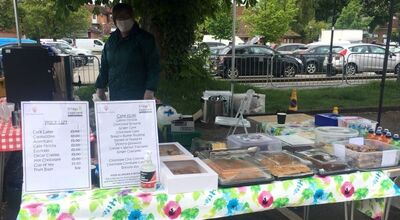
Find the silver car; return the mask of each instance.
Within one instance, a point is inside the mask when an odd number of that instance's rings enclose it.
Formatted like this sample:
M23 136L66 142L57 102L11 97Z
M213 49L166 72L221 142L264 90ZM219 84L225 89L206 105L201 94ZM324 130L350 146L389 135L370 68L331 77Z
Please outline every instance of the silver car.
M374 72L380 75L383 71L383 65L385 53L385 48L381 46L373 44L352 44L344 47L339 53L333 60L333 67L338 71L344 69L345 73L349 75L353 75L357 73L364 72ZM400 56L395 56L397 55L391 52L389 54L387 72L393 72L396 74L400 74Z

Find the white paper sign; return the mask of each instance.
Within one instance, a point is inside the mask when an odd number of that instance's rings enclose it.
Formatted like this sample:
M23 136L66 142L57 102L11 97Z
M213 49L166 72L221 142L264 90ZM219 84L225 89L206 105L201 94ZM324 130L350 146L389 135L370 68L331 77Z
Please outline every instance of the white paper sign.
M344 145L340 144L333 144L335 156L339 158L340 160L345 161L346 150Z
M90 143L89 110L87 102L22 102L22 126L23 148L24 189L27 193L48 192L75 190L89 190L91 186L90 153Z
M382 161L381 166L384 167L388 166L392 166L396 165L396 160L398 151L396 150L385 150L381 152L383 153L382 157Z
M154 100L140 100L136 101L95 102L97 141L99 160L100 182L100 188L107 188L133 186L138 186L140 182L139 176L142 163L147 150L152 151L152 159L153 163L156 167L156 175L159 180L160 162L158 149L158 137L156 115L156 108Z

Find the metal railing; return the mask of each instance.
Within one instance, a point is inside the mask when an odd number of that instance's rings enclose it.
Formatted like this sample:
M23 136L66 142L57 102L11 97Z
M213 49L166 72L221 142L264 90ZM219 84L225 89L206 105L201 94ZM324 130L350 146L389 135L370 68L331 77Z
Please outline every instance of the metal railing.
M250 55L237 55L235 59L236 68L234 72L231 71L231 56L220 56L214 62L213 74L220 78L235 81L241 83L251 83L257 86L281 88L302 87L326 87L350 85L364 84L373 81L381 80L382 75L384 54L362 54L352 53L346 56L342 56L338 54L333 54L333 70L331 75L327 72L328 54L307 54L276 56ZM100 69L100 56L72 56L73 69L73 83L76 85L90 85L95 83ZM400 54L389 56L387 79L400 81Z
M255 85L280 88L289 87L324 87L352 85L368 83L372 81L380 80L382 76L384 54L351 54L347 56L343 56L338 54L333 54L333 70L329 74L327 69L328 59L328 54L304 54L280 56L264 56L247 54L245 55L238 55L235 59L236 68L234 73L230 70L231 62L231 56L220 56L215 63L217 64L215 76L241 83L251 83ZM387 79L391 80L400 79L400 55L395 56L389 57Z
M76 85L91 85L95 83L100 70L100 60L98 56L72 56L73 83Z
M344 58L345 62L338 62L338 67L342 68L344 73L347 84L364 84L373 81L381 80L383 70L384 54L380 53L352 53ZM395 80L399 76L400 72L400 55L390 55L388 59L388 63L386 79L389 80Z

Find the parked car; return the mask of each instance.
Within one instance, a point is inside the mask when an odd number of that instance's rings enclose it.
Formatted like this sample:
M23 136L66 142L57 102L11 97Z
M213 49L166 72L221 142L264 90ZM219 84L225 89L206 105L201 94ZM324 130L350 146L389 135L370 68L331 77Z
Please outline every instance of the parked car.
M288 44L282 44L279 46L275 48L275 50L282 54L293 54L293 52L305 46L305 44L297 43L290 43Z
M64 50L61 50L51 46L47 45L42 45L48 52L51 57L55 57L57 56L69 54ZM14 47L18 45L17 43L8 43L10 44L1 45L0 48L0 74L3 74L2 54L2 50L9 47ZM72 64L74 68L77 67L83 66L84 64L84 60L82 57L78 56L72 56ZM28 43L26 43L22 45L26 45ZM59 58L54 59L57 60L59 60Z
M241 45L236 47L235 52L235 64L236 68L234 72L231 71L231 57L232 49L231 47L227 47L222 50L219 56L218 69L217 73L224 78L230 77L231 78L235 78L246 75L266 75L271 74L276 77L293 77L303 69L302 62L300 59L290 56L281 54L278 52L267 46L257 45Z
M220 52L227 46L219 46L217 47L210 47L210 54L209 58L210 70L212 74L216 73L218 66L218 59Z
M311 46L307 49L303 51L296 51L293 55L301 59L304 65L304 72L308 74L312 74L324 72L326 66L324 66L324 60L328 59L330 49L330 45L314 45L316 46ZM335 54L339 52L339 51L343 49L343 46L336 46L336 45L332 47L332 53Z
M103 50L105 43L102 41L98 39L75 39L75 46L79 48L85 49L93 51L100 52Z
M78 48L75 48L66 43L62 42L54 41L42 41L42 44L52 46L58 49L66 51L69 54L75 56L80 56L83 58L84 62L83 64L86 65L88 62L93 61L92 52L91 50L82 49Z
M373 44L353 44L344 47L335 58L332 66L336 69L344 69L345 73L349 75L353 75L357 73L364 72L374 72L378 74L382 73L383 69L383 65L385 53L385 48L381 46ZM387 68L388 72L395 72L396 74L400 74L400 56L399 56L392 52L390 52L388 59L388 64Z
M201 42L204 43L207 45L208 45L209 48L213 47L226 46L224 43L220 42Z

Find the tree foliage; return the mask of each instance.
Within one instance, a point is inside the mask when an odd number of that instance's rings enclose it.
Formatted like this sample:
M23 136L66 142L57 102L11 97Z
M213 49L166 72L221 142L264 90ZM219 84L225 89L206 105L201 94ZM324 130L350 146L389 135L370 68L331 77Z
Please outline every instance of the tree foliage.
M389 18L389 5L390 1L386 0L361 0L362 2L362 12L365 16L369 16L373 17L369 25L371 30L373 30L379 25L384 25L388 22ZM394 12L400 12L400 1L395 1L394 10Z
M250 30L253 35L260 35L264 36L266 41L275 42L286 33L289 29L290 25L297 13L296 2L295 0L261 0L253 7L245 10L243 16L245 23L249 26Z
M368 30L368 26L372 20L372 17L362 15L362 5L360 0L350 0L350 2L343 9L340 15L337 20L335 27L341 29L357 29Z
M82 7L77 8L76 10L69 13L58 13L60 12L57 7L56 2L52 0L28 0L30 1L25 1L20 4L20 8L23 15L20 19L23 32L29 37L34 38L49 38L76 37L78 34L87 32L90 25L90 12L86 8Z
M15 23L13 11L13 5L12 0L0 0L0 9L1 13L0 20L0 30L7 30L12 29L15 25Z
M308 25L315 17L315 9L316 3L315 1L305 0L298 0L297 3L298 12L295 18L295 21L292 23L291 28L294 31L298 33L302 36L305 37L306 35L306 31L308 31Z
M205 31L209 34L214 35L216 39L230 39L232 35L232 24L233 20L231 12L231 7L221 2L219 5L217 10L214 15L207 18L206 19L203 26Z
M350 0L315 0L316 3L315 8L315 19L316 21L320 21L331 22L332 20L333 14L335 10L335 14L336 18L340 13L343 8L348 2Z
M307 24L307 26L304 31L305 31L305 39L310 42L315 41L317 41L321 32L322 29L327 29L330 25L327 23L323 21L317 21L314 19Z

